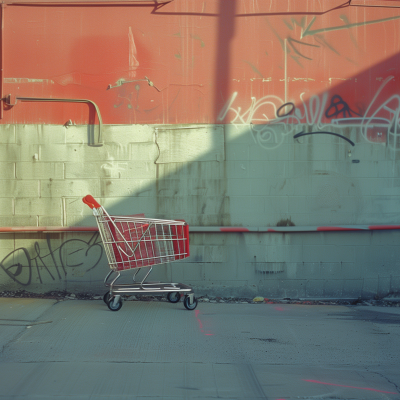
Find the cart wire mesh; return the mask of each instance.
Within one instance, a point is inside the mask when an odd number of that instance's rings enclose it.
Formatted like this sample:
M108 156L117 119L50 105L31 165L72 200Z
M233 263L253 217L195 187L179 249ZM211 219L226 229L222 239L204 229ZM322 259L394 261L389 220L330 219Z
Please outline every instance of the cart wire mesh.
M131 216L110 216L103 207L96 209L95 215L109 264L111 269L120 271L135 268L146 267L159 264L167 263L189 257L189 229L188 225L185 221L152 219L145 218L143 214Z

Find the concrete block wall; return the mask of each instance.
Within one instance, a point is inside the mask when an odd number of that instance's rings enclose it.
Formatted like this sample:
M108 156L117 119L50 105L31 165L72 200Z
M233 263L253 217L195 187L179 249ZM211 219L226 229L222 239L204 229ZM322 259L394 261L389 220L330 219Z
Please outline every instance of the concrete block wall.
M354 129L350 138L356 143L354 147L343 139L329 135L312 135L294 139L292 134L284 133L283 142L276 148L263 148L254 136L252 129L245 125L226 125L227 159L229 194L231 206L232 225L276 226L279 221L289 219L295 226L354 224L397 224L400 220L400 197L398 152L381 143L369 143ZM313 131L319 131L316 126Z
M354 142L355 147L341 138L330 135L311 135L296 139L281 126L274 126L275 136L269 137L246 124L203 126L164 126L139 125L103 126L104 145L99 147L88 145L88 126L10 125L0 127L0 148L2 172L0 178L0 223L1 227L22 226L96 226L89 208L80 199L90 192L112 214L129 215L144 212L149 218L185 218L191 226L191 257L186 260L155 268L154 278L192 284L198 294L229 296L251 296L303 298L350 298L382 296L400 293L399 246L400 232L396 230L344 232L304 232L304 227L347 225L398 224L400 220L398 211L400 182L397 151L387 144L367 142L354 128L348 132L338 130ZM55 290L103 293L102 281L108 269L99 237L96 233L3 233L0 237L0 290L26 290L44 292ZM264 232L255 233L215 232L216 228L226 226L258 228ZM299 232L267 233L264 228L288 225ZM172 144L179 163L167 158ZM165 137L167 130L171 140Z

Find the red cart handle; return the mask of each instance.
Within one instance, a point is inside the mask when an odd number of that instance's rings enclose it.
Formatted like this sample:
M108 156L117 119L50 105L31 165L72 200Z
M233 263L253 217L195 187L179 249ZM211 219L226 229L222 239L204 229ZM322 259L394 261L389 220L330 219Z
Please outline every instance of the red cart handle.
M84 203L88 205L91 209L96 208L101 208L101 205L90 195L86 195L82 200Z

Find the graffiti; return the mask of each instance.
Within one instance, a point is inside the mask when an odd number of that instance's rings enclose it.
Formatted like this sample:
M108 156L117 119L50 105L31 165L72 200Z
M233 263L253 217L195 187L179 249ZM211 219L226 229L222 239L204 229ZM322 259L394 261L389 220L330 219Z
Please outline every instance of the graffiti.
M99 233L95 232L88 242L80 239L73 239L65 241L57 248L53 249L49 235L46 235L46 250L41 249L39 243L35 241L33 250L34 254L33 257L26 248L22 247L14 250L4 257L0 263L0 267L9 277L22 286L29 286L32 282L32 277L35 270L40 284L44 283L42 277L44 271L51 280L62 279L67 275L68 268L79 268L83 275L96 267L100 261L103 253L103 248L99 239Z
M280 43L282 50L292 58L299 66L303 67L301 60L313 61L313 54L304 54L303 49L305 50L312 48L326 48L341 57L340 52L324 38L324 33L334 32L344 30L348 30L352 41L356 48L358 47L356 40L350 29L363 26L367 26L375 24L380 24L399 19L400 15L387 18L351 23L345 14L341 14L339 17L341 24L333 26L324 27L319 29L311 29L317 20L315 15L308 24L305 16L298 21L294 18L287 20L284 19L283 22L290 31L294 32L296 26L301 27L300 36L296 39L292 37L293 33L289 33L283 38L267 19L267 24ZM307 37L312 40L315 40L316 44L304 41ZM350 58L345 57L346 61L353 62ZM322 18L317 19L323 24Z
M363 21L358 23L349 23L345 15L341 15L340 18L346 24L337 26L327 27L319 29L311 30L311 28L317 18L314 16L311 21L301 35L302 37L311 36L321 33L329 32L358 27L374 24L382 23L398 19L400 18L400 16L395 16L387 18L367 21Z
M306 126L311 126L319 132L323 132L337 136L332 130L344 128L353 128L358 130L367 142L373 143L386 141L386 137L391 136L388 145L394 148L398 148L397 139L400 134L400 95L393 95L387 99L380 99L383 88L395 77L389 76L381 84L364 113L352 110L342 97L336 94L329 100L327 92L319 96L315 95L306 100L304 99L305 93L300 93L300 106L296 106L291 102L286 103L276 95L267 95L258 100L252 96L249 108L243 108L235 105L238 97L238 92L234 92L220 112L218 118L221 122L228 116L230 124L249 125L254 141L265 149L275 149L283 143L285 136L292 134L295 135L304 133Z
M292 37L288 36L287 38L287 42L295 53L299 56L308 60L312 60L313 59L301 53L298 49L294 44L295 43L299 45L313 47L321 47L318 45L316 45L299 41L300 40L293 39Z
M285 38L281 37L279 33L275 29L267 19L267 24L280 43L281 47L285 54L289 55L299 66L303 67L301 60L302 59L310 61L314 59L309 55L304 54L304 51L310 50L313 48L317 48L326 47L338 55L341 55L337 50L324 39L322 35L317 35L314 39L317 44L307 42L303 40L303 35L301 34L298 39L293 38L291 33L287 34ZM294 17L289 21L283 20L286 26L292 31L294 31L296 25L301 27L301 32L303 33L306 28L306 18L304 17L298 22Z
M295 107L294 103L290 102L284 104L277 109L276 116L279 118L285 117L289 115L294 111ZM292 107L290 109L283 114L281 114L281 110L288 107Z
M336 133L323 131L318 131L320 132L305 132L307 133L301 132L293 136L294 139L297 138L308 135L321 134L327 134L336 136L341 138L345 140L351 144L353 146L355 146L354 142L342 135Z
M331 102L328 108L325 113L326 118L330 118L342 115L343 118L353 117L353 114L361 117L361 114L355 112L355 111L351 110L347 103L338 95L334 95L331 99Z
M309 99L308 103L303 99L304 93L299 96L302 103L302 110L294 105L294 103L284 103L282 99L274 95L268 95L258 100L254 97L252 97L250 106L244 110L240 107L235 108L234 104L238 94L236 91L227 102L218 117L221 121L229 114L234 115L230 122L231 124L249 124L254 141L262 147L266 149L273 149L279 147L283 142L286 135L299 133L304 130L302 125L317 125L322 132L322 119L324 116L324 109L327 103L327 94L322 94L322 100L317 96L313 96ZM280 112L289 107L289 111Z

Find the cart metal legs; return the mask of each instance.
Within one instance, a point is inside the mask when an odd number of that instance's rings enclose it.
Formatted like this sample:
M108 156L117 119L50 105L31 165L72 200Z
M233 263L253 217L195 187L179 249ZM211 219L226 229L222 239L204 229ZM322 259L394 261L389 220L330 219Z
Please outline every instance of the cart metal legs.
M150 266L144 277L140 282L136 282L135 279L139 271L139 268L134 275L132 284L116 284L117 280L121 277L121 272L110 270L104 281L105 285L109 289L102 298L111 311L118 311L122 306L122 295L141 294L141 295L155 293L153 294L166 293L167 300L171 303L175 303L179 302L181 298L182 293L184 297L183 301L184 307L188 310L194 310L197 306L198 302L190 286L180 283L145 282L152 271L152 266ZM117 275L109 282L109 280L113 273Z

